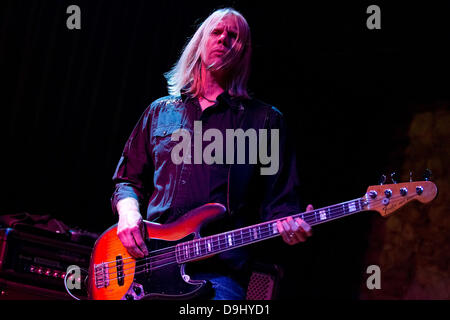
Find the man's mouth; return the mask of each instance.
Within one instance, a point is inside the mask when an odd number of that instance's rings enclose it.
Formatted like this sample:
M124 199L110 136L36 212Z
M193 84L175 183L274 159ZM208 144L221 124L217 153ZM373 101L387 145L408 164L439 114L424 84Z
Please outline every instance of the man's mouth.
M226 53L226 50L218 49L217 49L213 51L213 53L217 53L222 55Z

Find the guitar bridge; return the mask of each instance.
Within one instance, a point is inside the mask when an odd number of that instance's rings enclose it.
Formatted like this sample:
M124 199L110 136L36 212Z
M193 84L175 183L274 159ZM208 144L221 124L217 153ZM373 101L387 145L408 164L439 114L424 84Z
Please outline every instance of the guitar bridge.
M94 274L95 284L96 288L106 288L109 284L109 278L108 267L107 263L103 263L95 265L94 266Z

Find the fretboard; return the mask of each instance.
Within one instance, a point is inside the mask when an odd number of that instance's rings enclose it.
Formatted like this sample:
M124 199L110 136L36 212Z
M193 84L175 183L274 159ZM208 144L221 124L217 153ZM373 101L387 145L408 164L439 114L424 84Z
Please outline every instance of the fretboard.
M227 232L200 238L178 244L176 247L176 257L178 263L183 263L195 260L229 250L279 236L277 225L277 221L287 218L285 217ZM350 201L298 214L292 215L293 218L301 218L311 226L347 216L364 210L364 203L362 198L358 198Z

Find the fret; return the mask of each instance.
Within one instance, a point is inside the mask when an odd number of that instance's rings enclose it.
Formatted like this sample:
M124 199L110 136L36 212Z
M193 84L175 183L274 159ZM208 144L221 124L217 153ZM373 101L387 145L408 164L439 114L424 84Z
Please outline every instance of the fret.
M218 235L214 237L214 251L219 251L221 248L221 243L220 245L221 240L220 239L220 235Z
M190 257L195 257L195 251L194 244L191 240L188 245Z
M242 230L236 230L238 231L234 231L233 234L234 246L238 246L238 245L242 244Z
M248 228L245 228L241 229L241 243L243 244L247 243L251 241L250 232Z
M220 250L220 238L219 236L215 236L211 238L212 242L213 251L217 251Z
M349 213L355 211L356 211L356 209L355 202L350 202L348 205Z
M226 234L221 235L223 236L219 236L219 248L222 249L227 247L227 245Z
M202 251L203 249L203 254L205 254L205 255L209 252L208 249L208 243L207 245L209 238L204 238L203 242Z
M213 240L214 246L214 251L219 251L221 249L220 240L220 235L218 235L214 237L214 242Z
M201 241L200 244L200 249L201 255L205 255L207 252L206 243L206 239L205 238L198 240Z
M309 223L311 222L307 220L310 219L311 213L307 213L305 216L304 212L302 215L301 213L302 220L303 220L308 223Z
M196 240L194 244L195 248L195 255L197 255L197 257L200 253L198 240L197 242Z
M273 223L272 226L272 234L277 234L278 232L277 224L275 223Z
M177 262L180 262L182 258L180 254L180 247L178 244L175 249L176 259Z
M181 260L186 260L187 258L185 254L184 248L182 244L179 246L180 257L181 255Z
M326 211L324 210L320 210L319 213L319 217L320 221L328 219L327 218Z
M211 252L212 251L211 240L209 237L206 242L207 250L209 252Z
M264 229L265 225L259 225L257 226L258 232L258 239L263 239L264 237ZM263 228L263 229L260 228L264 227Z
M229 247L233 246L233 235L232 233L228 233L227 236L227 246Z

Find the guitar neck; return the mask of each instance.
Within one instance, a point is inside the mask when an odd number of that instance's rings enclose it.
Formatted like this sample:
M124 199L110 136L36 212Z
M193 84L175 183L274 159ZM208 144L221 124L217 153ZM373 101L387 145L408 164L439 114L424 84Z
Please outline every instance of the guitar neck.
M277 221L287 218L285 217L279 219L273 220L227 232L200 238L178 244L175 251L178 264L200 259L207 256L230 250L275 237L280 235L277 228ZM293 218L301 218L312 226L351 215L358 212L365 211L366 201L362 198L358 198L353 200L303 213L296 214L291 216Z

